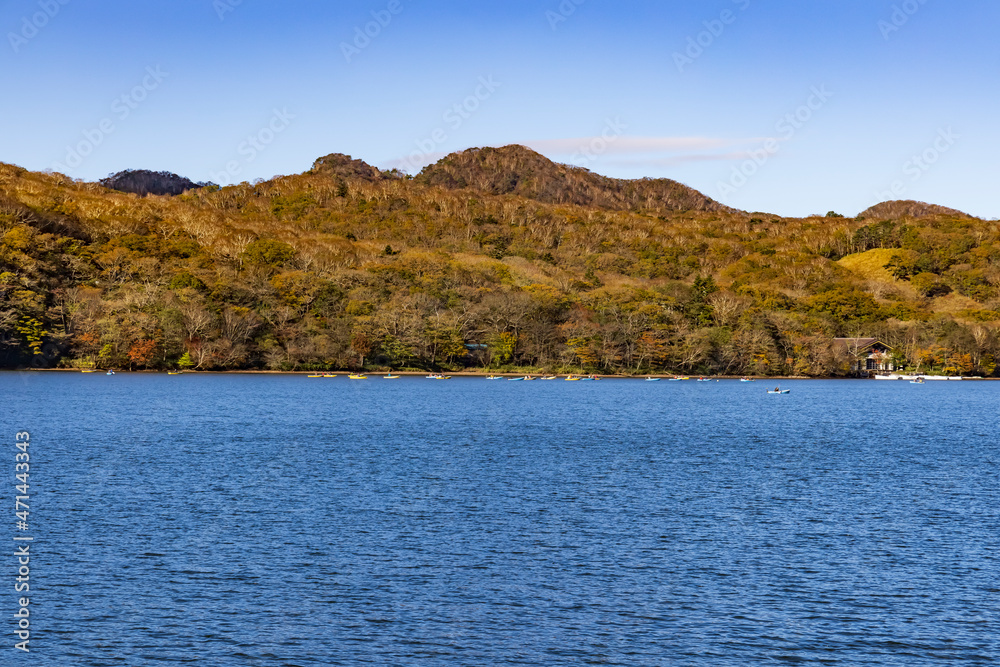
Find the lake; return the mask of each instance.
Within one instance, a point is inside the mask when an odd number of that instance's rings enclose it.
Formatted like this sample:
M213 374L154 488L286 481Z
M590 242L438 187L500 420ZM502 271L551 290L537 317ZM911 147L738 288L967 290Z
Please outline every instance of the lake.
M227 666L374 664L379 665L985 665L1000 661L1000 449L998 443L999 382L781 381L789 395L767 395L776 381L666 382L490 382L482 378L318 379L290 376L0 373L6 492L13 507L14 434L31 432L31 664L60 666L197 664ZM6 559L0 604L7 619L15 612L14 558ZM12 656L14 622L7 620L3 653ZM12 511L5 521L8 542L19 534Z

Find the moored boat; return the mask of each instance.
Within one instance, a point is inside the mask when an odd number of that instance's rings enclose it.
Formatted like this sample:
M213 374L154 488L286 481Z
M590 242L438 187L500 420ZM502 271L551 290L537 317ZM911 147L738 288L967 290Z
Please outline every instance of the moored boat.
M967 379L973 380L978 378L964 378L960 376L947 376L925 375L913 375L891 374L885 375L875 375L874 380L892 380L913 381L917 380L932 381L961 381Z

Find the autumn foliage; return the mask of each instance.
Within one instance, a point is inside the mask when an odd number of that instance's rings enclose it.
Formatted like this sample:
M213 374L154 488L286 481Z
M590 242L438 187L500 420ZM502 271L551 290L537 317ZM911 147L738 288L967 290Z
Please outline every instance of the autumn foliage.
M834 215L794 219L732 210L676 182L664 180L620 181L551 162L522 147L471 150L448 157L413 179L336 154L320 158L307 173L221 188L206 185L177 195L138 195L0 164L0 366L28 366L300 370L375 368L529 368L580 372L828 375L846 373L850 362L830 344L835 336L872 336L892 346L897 364L914 370L993 375L1000 350L1000 232L997 223L914 202L880 204L855 220Z

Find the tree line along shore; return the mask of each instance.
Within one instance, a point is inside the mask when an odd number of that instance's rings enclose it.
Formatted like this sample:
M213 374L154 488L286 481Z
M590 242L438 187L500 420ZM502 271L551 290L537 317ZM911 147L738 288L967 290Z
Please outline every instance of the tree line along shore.
M851 219L834 213L796 219L731 209L666 178L624 182L552 162L521 146L454 153L414 177L383 171L343 155L325 156L305 173L224 187L186 182L177 194L147 174L92 183L0 164L0 366L7 368L107 368L145 370L249 371L470 370L567 374L839 377L852 374L855 359L832 342L836 337L874 337L890 346L894 368L915 373L996 377L1000 338L1000 233L997 222L918 202L887 202Z

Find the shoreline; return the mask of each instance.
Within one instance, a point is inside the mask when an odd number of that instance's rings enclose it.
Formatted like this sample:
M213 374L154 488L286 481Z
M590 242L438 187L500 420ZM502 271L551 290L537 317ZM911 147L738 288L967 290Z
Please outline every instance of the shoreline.
M679 377L673 374L642 374L636 375L577 373L552 373L503 371L412 371L382 370L350 371L346 370L328 371L285 371L263 370L225 370L219 371L187 370L181 371L169 370L136 370L114 369L115 374L140 374L163 375L169 373L192 375L325 375L346 376L357 373L375 377L388 374L410 377L419 377L435 374L457 377L480 377L485 378L490 376L521 377L528 375L538 378L549 376L565 377L569 375L576 377L594 377L602 379L636 379L657 378L662 380ZM855 378L792 376L748 376L695 375L682 376L692 381L702 378L714 380L739 380L747 376L755 381L768 380L851 379L860 379ZM13 369L7 368L0 372L22 373L27 372L60 373L79 373L92 369L39 368ZM106 374L108 369L93 369L93 374Z
M317 375L350 376L352 371L293 371L247 370L199 371L168 371L181 375L219 376L224 375L248 375L303 376ZM711 376L690 375L686 381L694 382L701 377L711 380L738 381L746 377L758 382L816 380L875 380L875 378L859 378L832 376ZM457 371L437 373L453 377L487 378L492 375L507 378L525 377L528 373L516 372ZM648 378L663 380L674 379L676 375L651 374L633 375L579 374L573 373L574 377L592 377L611 380L644 380ZM29 368L27 369L0 369L0 373L67 373L80 374L84 369L53 369ZM389 371L365 371L361 373L371 377L378 377L389 373L402 377L421 377L436 373L431 371ZM115 374L167 375L168 370L115 370ZM996 381L1000 378L964 377L960 381ZM94 369L93 374L106 375L106 369ZM550 375L543 373L530 373L537 379ZM564 378L569 374L557 372L556 377ZM923 377L946 377L922 374Z

